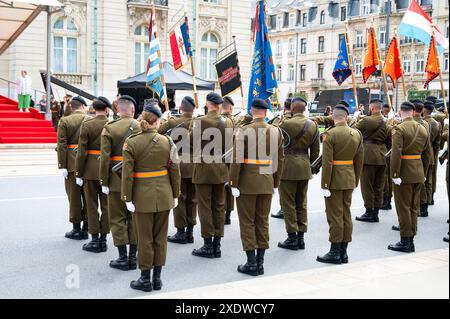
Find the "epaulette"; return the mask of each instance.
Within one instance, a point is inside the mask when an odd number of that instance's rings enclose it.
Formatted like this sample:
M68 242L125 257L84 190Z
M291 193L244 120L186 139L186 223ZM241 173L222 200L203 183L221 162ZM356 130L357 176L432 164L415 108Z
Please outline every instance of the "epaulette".
M128 138L129 139L133 138L142 134L144 132L140 131L142 132L138 132L130 135Z
M121 118L117 118L119 119L115 119L111 121L106 124L107 125L113 124L123 119Z

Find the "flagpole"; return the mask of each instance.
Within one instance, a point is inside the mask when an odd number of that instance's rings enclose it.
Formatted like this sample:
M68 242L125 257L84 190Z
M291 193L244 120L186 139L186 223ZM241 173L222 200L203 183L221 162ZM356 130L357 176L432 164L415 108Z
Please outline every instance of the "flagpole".
M439 72L439 76L441 89L441 93L443 100L444 108L444 112L447 119L448 117L448 111L446 99L445 88L442 75L442 71L441 70L439 56L437 56L437 67ZM435 27L432 23L432 38L435 39ZM438 52L437 43L435 43L436 47L436 51Z
M245 107L244 98L244 94L242 82L241 80L240 90L241 94L242 106L242 110L243 110L247 109ZM237 36L232 36L233 40L234 48L235 52L237 52L236 39L235 41L236 37Z
M394 27L394 32L397 44L397 47L400 65L401 74L403 93L405 101L407 100L407 92L406 85L404 77L403 63L399 45L398 36L397 27Z
M349 64L351 72L353 87L355 101L356 107L356 111L359 112L359 103L357 93L356 79L355 78L353 65L352 56L350 49L348 33L348 22L345 23L346 31L345 35L347 50L347 57L349 61Z
M195 102L196 108L197 109L199 108L199 104L197 88L196 78L194 62L193 58L192 47L190 47L190 57L189 57L191 65L191 70L193 83L194 95ZM186 1L184 1L184 10L185 20L188 30L188 34L190 33L189 30L189 25L188 21L187 12Z

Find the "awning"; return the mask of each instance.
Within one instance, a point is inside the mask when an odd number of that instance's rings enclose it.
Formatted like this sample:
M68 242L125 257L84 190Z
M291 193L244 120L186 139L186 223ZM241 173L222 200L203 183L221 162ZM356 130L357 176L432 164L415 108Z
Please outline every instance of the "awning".
M0 3L0 55L5 51L31 23L42 11L46 9L46 6L53 6L60 7L61 3L57 0L21 0L17 1L1 0Z

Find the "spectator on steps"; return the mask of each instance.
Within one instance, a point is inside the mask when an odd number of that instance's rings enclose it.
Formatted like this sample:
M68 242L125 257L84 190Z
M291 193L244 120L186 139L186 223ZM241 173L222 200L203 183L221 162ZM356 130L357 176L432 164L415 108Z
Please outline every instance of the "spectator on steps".
M42 113L46 113L47 103L46 99L46 95L42 95L42 97L40 101L39 102L39 111Z
M31 85L32 83L31 78L25 70L22 70L20 75L16 82L16 91L18 95L18 103L19 111L22 112L24 111L29 112L32 90Z

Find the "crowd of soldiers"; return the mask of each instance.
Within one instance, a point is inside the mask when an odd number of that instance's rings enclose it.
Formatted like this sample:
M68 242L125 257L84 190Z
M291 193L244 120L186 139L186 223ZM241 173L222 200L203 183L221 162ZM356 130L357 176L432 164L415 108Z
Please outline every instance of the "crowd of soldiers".
M263 99L253 99L250 114L233 116L234 101L211 92L206 99L206 115L195 117L195 101L187 95L179 107L180 115L171 117L162 113L157 100L146 100L143 113L135 120L136 101L130 96L121 96L115 104L118 118L108 122L107 109L113 107L108 99L100 97L93 102L94 116L86 115L87 105L82 97L73 97L70 103L72 113L58 121L58 164L64 177L73 229L64 235L69 239L84 240L91 234L91 241L82 246L85 251L99 253L107 251L107 235L111 232L114 245L118 250L118 258L110 262L110 267L124 271L141 269L141 276L130 284L131 288L148 292L162 289L161 272L166 262L167 243L193 244L198 214L203 245L191 252L193 256L208 258L221 258L221 247L225 226L231 223L230 215L236 203L243 249L247 257L246 263L238 266L238 272L252 276L264 275L264 256L269 247L269 220L273 195L279 194L281 211L271 216L284 219L288 238L277 245L282 249L305 250L305 234L308 230L307 194L309 181L321 165L322 177L321 186L325 200L331 247L325 255L317 257L317 261L334 264L348 263L347 247L352 240L353 224L351 214L352 193L360 181L366 212L357 221L379 223L379 211L392 209L393 196L400 225L392 227L400 232L400 242L388 246L391 251L415 252L414 240L418 227L418 216L427 217L429 204L433 206L439 153L448 139L448 121L443 113L436 112L436 100L403 102L396 117L380 100L371 100L369 116L356 113L350 117L349 106L345 101L338 102L329 116L309 118L305 115L307 103L301 96L286 100L283 114L267 121L269 106ZM220 131L220 154L208 150L214 138L207 133L212 129ZM176 233L168 237L169 213L173 210ZM326 131L320 134L319 125L325 125ZM251 140L248 133L255 133L256 140Z

